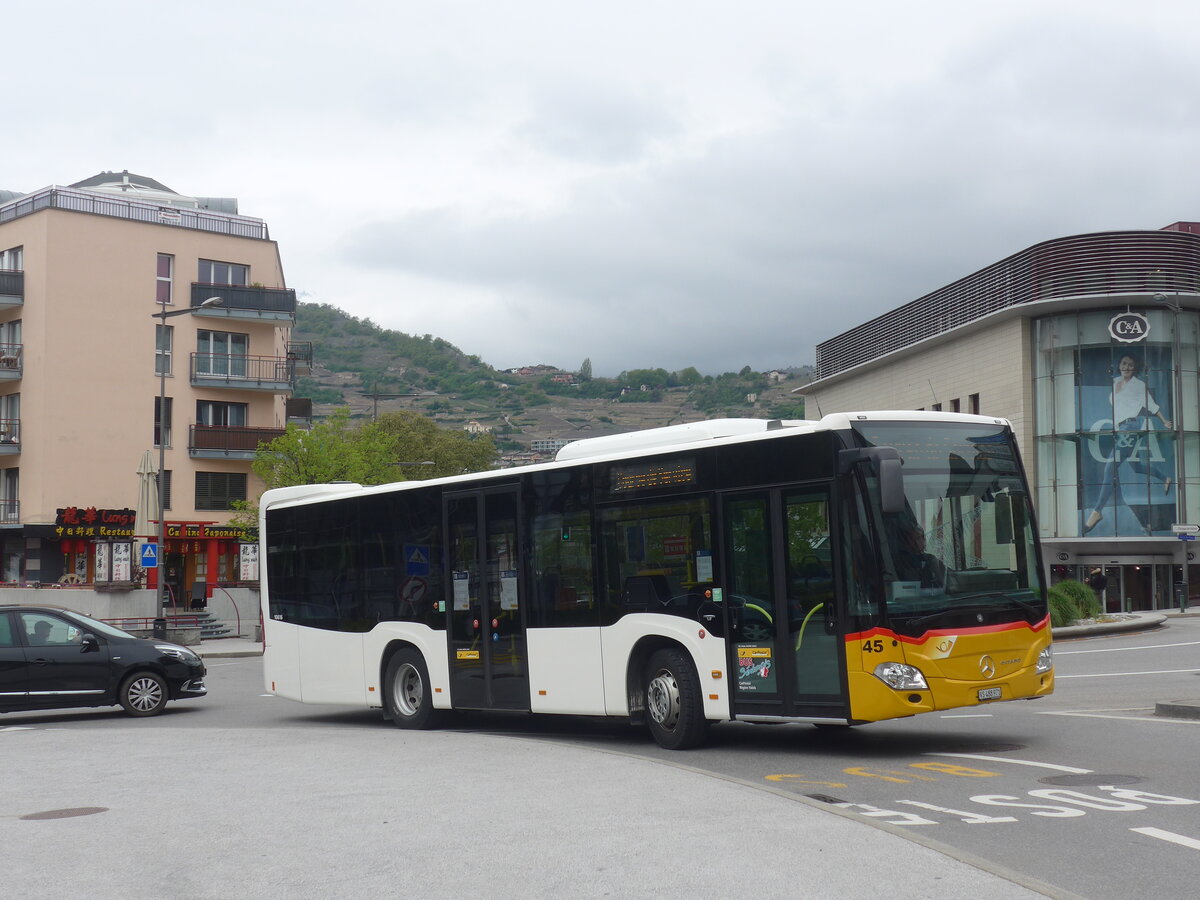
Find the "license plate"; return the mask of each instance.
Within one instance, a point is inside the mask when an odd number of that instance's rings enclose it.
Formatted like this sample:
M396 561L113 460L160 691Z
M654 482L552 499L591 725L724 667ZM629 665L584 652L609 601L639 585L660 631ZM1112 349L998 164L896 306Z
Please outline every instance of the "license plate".
M980 701L999 699L1002 695L1002 689L999 687L990 687L990 688L979 689L977 696Z

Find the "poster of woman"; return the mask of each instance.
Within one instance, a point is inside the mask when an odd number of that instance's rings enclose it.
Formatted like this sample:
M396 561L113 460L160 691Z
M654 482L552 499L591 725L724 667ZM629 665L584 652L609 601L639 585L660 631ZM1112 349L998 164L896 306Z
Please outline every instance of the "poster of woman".
M1081 534L1112 536L1151 535L1169 530L1174 510L1174 469L1173 422L1169 413L1171 360L1169 351L1151 346L1107 347L1081 351L1080 425L1081 437Z

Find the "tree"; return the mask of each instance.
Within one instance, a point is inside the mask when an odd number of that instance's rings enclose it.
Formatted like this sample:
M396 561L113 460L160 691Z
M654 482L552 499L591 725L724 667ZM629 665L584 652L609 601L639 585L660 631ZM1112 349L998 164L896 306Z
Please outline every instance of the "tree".
M579 380L584 382L592 380L592 363L591 363L590 357L584 360L580 367L579 374Z
M490 435L472 435L460 430L442 428L432 420L411 411L404 410L381 414L375 422L363 426L363 432L378 433L378 440L390 456L382 463L392 469L385 481L395 481L410 478L429 478L487 470L495 463L498 453ZM434 463L430 466L395 466L397 462ZM368 444L375 446L376 436Z

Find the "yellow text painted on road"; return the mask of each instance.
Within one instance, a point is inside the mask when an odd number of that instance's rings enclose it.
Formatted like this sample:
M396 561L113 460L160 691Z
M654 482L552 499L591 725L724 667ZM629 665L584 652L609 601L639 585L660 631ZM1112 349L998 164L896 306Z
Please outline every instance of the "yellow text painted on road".
M841 788L848 787L845 783L805 779L802 774L774 774L765 776L765 780L776 782L810 784L828 787Z

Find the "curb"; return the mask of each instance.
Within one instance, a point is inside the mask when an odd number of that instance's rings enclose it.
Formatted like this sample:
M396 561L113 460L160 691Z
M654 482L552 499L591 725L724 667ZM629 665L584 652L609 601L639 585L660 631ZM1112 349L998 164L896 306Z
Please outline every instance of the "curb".
M1052 628L1052 635L1054 639L1062 638L1079 637L1142 630L1162 625L1168 617L1161 613L1121 613L1112 615L1115 621L1090 623L1056 628Z

